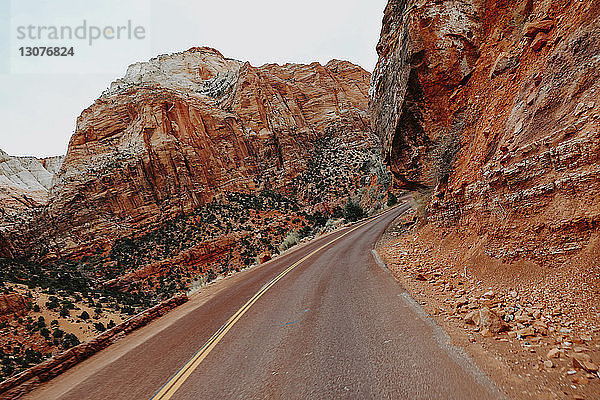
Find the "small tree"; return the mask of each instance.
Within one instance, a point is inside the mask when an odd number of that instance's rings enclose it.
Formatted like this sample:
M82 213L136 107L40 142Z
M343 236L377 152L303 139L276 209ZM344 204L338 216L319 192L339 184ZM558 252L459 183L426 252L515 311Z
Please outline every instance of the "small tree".
M80 319L85 320L89 320L90 318L90 316L88 312L87 311L83 311L79 317Z
M94 324L94 327L97 331L104 332L106 329L103 323L99 322L98 322Z
M40 329L40 334L47 340L51 339L50 338L50 332L48 328L44 327L45 328Z
M364 211L360 204L356 203L350 199L349 199L345 206L344 213L344 217L346 221L354 222L364 217Z
M282 242L278 247L278 248L281 254L282 253L288 249L294 246L300 241L300 237L298 233L298 231L291 231L287 235Z
M55 309L59 307L60 305L58 298L54 296L50 296L48 302L46 302L46 307L49 309Z
M73 334L70 333L65 335L62 341L62 348L64 349L68 349L75 346L80 344L80 342L78 338Z
M398 200L396 196L391 192L389 192L388 195L387 206L390 207L391 207L397 204L398 202Z

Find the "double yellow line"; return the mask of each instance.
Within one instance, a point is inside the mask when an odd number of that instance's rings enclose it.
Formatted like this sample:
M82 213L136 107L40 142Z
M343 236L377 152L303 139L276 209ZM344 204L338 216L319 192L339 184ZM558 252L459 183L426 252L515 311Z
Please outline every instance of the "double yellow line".
M170 399L214 348L242 316L249 310L251 306L271 288L275 284L291 271L315 254L349 234L360 228L382 214L367 220L331 241L323 245L290 266L265 285L232 316L202 347L157 393L150 400L166 400Z

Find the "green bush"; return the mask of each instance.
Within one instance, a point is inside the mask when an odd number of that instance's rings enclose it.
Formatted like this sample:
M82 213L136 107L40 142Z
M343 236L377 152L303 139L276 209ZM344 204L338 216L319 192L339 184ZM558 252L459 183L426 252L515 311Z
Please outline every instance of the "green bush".
M344 209L344 220L351 222L355 222L363 218L365 215L363 208L359 204L355 202L351 199L349 199Z
M62 341L62 348L64 349L68 349L80 344L80 342L78 338L74 334L70 334L70 333L65 335Z
M122 312L129 315L133 315L135 313L135 309L132 307L127 305L122 308Z
M46 307L49 309L55 309L59 307L60 305L58 298L54 296L50 296L48 302L46 302Z
M299 233L296 231L290 231L280 245L279 244L278 248L280 252L281 253L294 246L299 242L300 238Z
M23 363L25 366L32 365L40 363L43 359L41 352L31 349L27 349L25 352L24 362Z
M45 339L49 340L50 338L50 330L48 328L44 327L45 328L40 329L40 333Z
M396 196L391 192L390 191L388 195L387 206L390 207L391 207L397 204L398 202L398 200Z

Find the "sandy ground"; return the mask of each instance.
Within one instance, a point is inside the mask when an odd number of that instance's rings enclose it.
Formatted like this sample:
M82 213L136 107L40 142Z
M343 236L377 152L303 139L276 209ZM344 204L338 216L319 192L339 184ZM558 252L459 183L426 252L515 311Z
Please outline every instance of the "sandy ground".
M7 323L6 327L0 331L0 349L11 349L10 354L15 346L23 349L32 348L40 351L46 355L55 355L63 350L45 340L39 332L29 332L26 327L29 318L37 322L39 317L43 317L47 327L51 332L56 328L75 335L82 342L86 342L101 333L94 327L94 323L101 323L106 327L111 320L117 325L130 316L122 314L106 304L103 305L101 314L95 314L95 307L89 307L85 301L76 302L72 296L56 296L59 300L68 299L72 301L76 309L70 310L70 317L61 317L58 308L54 310L49 309L45 304L49 301L50 295L42 292L38 289L30 289L23 285L13 284L6 284L11 292L19 294L27 300L31 302L32 310L27 311L22 315L16 316L8 315L2 319ZM90 315L90 320L83 320L78 317L85 311ZM39 306L40 312L32 311L35 305ZM51 325L52 321L57 321L59 325Z

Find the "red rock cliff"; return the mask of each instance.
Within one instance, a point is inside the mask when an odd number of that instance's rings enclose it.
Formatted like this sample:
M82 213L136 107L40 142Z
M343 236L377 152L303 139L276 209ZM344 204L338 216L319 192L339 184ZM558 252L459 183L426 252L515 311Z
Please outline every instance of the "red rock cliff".
M301 187L294 179L304 171L317 142L327 136L337 137L344 149L377 147L371 134L367 111L370 74L354 64L334 60L325 65L268 65L258 68L246 63L226 58L215 49L194 48L182 53L160 56L147 62L132 65L124 78L118 80L90 107L81 113L63 165L51 189L48 203L39 222L20 232L12 232L11 241L13 252L58 257L79 257L106 251L117 238L140 234L149 226L177 215L187 213L227 192L252 193L267 189L297 193L300 200L310 195L308 188Z
M420 191L429 197L429 220L455 228L476 238L488 265L519 263L530 266L585 265L585 271L598 274L600 204L597 199L600 194L600 4L589 1L479 1L475 0L427 1L389 1L386 9L378 51L380 58L372 80L372 124L384 143L384 155L399 187Z

